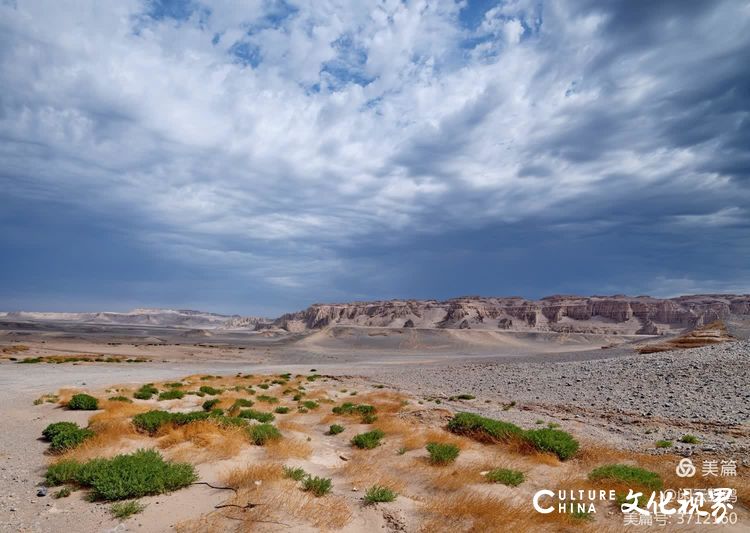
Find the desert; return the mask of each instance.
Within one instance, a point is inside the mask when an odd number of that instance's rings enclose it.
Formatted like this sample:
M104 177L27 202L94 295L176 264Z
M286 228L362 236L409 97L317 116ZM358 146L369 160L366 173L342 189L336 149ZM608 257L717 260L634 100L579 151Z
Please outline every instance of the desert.
M659 300L639 320L650 320L661 334L636 334L627 308L616 316L578 315L561 333L550 324L513 331L474 318L470 327L460 325L469 312L446 327L446 317L456 315L456 305L447 305L439 318L434 302L410 302L408 316L433 315L431 327L382 325L404 317L401 302L342 305L334 314L342 319L301 328L287 317L238 322L238 316L173 324L176 313L196 318L196 313L150 310L146 321L141 310L102 322L99 316L10 314L0 318L2 399L7 419L0 441L4 457L2 479L8 490L2 501L3 530L12 531L214 531L340 530L345 531L506 531L510 528L538 531L618 531L625 527L619 507L627 489L643 487L642 481L595 474L617 465L652 473L662 486L699 487L708 480L676 478L675 468L684 457L695 463L733 461L736 477L710 479L714 487L722 481L736 489L735 524L725 524L722 529L741 531L746 519L750 463L750 358L750 315L743 303L748 297L702 296L675 300L703 303L687 312ZM191 467L190 480L174 488L91 497L92 487L54 473L61 465L136 455L154 449L166 463ZM612 490L617 497L571 506L570 512L542 515L531 508L535 490ZM498 423L519 433L489 437L459 426L461 415ZM58 421L76 424L71 443L57 444L41 435ZM93 411L70 409L77 394L98 402ZM531 444L539 431L572 441ZM356 447L356 435L375 435L375 444ZM463 299L461 305L475 310L485 300ZM699 530L700 526L669 524L671 530ZM573 314L556 299L557 313ZM434 453L448 453L447 459L431 459ZM361 319L376 325L351 325ZM569 299L580 310L581 298Z

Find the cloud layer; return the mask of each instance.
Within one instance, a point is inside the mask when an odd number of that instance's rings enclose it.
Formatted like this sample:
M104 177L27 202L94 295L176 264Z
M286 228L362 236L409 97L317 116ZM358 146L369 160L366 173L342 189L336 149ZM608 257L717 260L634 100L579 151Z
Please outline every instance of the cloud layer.
M16 307L122 307L132 303L208 306L245 312L276 312L318 300L412 296L605 291L750 290L750 69L750 2L629 2L531 1L485 2L317 1L23 2L0 4L0 199L8 207L0 217L0 241L13 257L1 267L0 297ZM119 268L100 257L117 256Z

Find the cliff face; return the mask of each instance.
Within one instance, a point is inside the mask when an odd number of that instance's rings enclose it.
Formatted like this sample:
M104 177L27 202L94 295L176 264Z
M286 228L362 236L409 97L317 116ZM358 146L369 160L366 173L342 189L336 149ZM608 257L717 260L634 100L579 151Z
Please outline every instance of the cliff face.
M731 315L750 315L750 295L707 295L685 296L669 299L659 299L646 296L630 297L621 295L584 297L557 295L541 299L464 297L445 301L425 300L400 300L335 304L315 304L302 311L284 315L273 322L273 326L292 331L301 331L335 325L467 329L497 329L509 331L548 331L594 333L643 334L651 335L682 330L725 319Z

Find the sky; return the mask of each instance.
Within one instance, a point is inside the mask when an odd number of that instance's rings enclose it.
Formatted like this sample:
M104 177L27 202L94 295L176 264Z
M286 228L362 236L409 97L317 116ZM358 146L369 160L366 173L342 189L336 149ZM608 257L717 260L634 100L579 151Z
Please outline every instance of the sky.
M682 294L750 291L750 1L622 0L397 1L339 0L0 1L0 310L125 310L138 306L190 308L270 317L315 303L398 298L447 298L465 295L542 297L551 294Z

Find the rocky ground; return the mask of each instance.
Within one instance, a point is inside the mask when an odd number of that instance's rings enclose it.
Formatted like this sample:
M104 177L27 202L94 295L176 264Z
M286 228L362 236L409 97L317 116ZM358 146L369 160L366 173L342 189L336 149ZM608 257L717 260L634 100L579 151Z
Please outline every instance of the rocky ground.
M407 372L390 370L372 373L373 378L408 389L444 403L451 396L466 393L477 396L477 400L446 403L459 408L498 414L498 405L506 407L503 416L532 422L541 413L564 420L586 421L590 426L604 428L625 447L641 449L660 439L676 440L688 433L700 436L701 444L693 446L678 445L679 451L688 454L694 452L730 452L750 459L750 340L713 346L645 355L633 355L597 360L533 363L525 362L486 362L420 367Z

